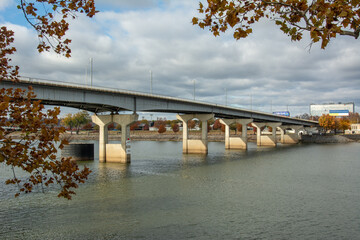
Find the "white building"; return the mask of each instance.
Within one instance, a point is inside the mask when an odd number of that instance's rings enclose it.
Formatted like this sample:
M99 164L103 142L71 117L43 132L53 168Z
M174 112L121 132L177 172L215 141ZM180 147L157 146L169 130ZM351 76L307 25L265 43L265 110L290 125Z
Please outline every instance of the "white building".
M358 123L356 124L351 124L351 130L347 130L347 133L352 134L360 134L360 124Z
M310 115L313 116L322 116L323 114L327 115L328 114L332 116L349 116L350 111L351 112L353 113L355 109L355 106L353 102L349 102L351 103L340 103L334 104L336 103L322 104L311 104L310 107Z

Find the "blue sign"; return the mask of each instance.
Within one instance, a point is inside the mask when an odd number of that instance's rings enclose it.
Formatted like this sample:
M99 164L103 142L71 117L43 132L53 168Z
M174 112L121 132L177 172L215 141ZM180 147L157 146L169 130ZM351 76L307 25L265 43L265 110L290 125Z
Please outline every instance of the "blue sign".
M278 115L283 116L290 117L290 112L288 111L281 111L277 112L273 112L274 115Z
M349 116L349 110L329 110L329 115L332 116Z

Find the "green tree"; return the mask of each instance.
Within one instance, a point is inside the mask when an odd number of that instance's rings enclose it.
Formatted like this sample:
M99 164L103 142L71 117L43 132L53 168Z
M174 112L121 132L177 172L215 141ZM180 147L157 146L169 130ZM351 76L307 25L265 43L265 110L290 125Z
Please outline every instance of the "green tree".
M331 39L339 35L346 35L358 39L360 30L360 1L356 0L349 1L339 0L314 0L310 1L304 0L254 0L250 1L236 0L207 0L207 7L200 2L198 12L202 14L202 18L193 17L192 23L202 28L208 28L216 37L222 32L226 32L229 28L233 28L233 37L236 39L245 38L253 32L253 24L264 18L273 20L275 24L279 26L281 31L290 36L292 41L298 41L302 39L304 31L308 32L312 42L316 42L321 41L321 48L325 48Z
M31 100L36 98L31 87L26 91L19 89L0 89L0 139L2 143L0 147L0 163L4 163L13 169L13 177L5 183L17 185L19 190L15 195L31 192L34 186L40 185L43 190L48 186L55 183L61 187L58 196L70 199L75 192L71 189L78 187L78 183L83 183L91 171L87 168L80 170L76 163L67 158L57 159L56 153L58 149L54 146L59 145L60 149L66 144L66 140L61 140L59 135L65 131L64 127L57 128L59 108L45 111L41 102ZM75 18L77 13L84 13L89 17L94 16L96 12L94 0L74 0L70 1L64 0L53 1L49 0L31 0L27 1L21 0L17 8L23 13L26 20L37 32L39 43L37 47L39 52L52 50L69 58L72 50L68 47L71 40L64 37L69 27L68 18ZM17 81L20 67L11 65L11 56L16 53L16 48L12 46L14 39L14 32L6 27L1 25L0 30L0 81L6 79ZM5 128L14 123L20 127L20 140L14 141ZM15 175L15 168L27 173L27 177L20 179ZM13 121L6 121L10 117Z
M62 124L70 129L72 135L72 130L75 125L74 119L72 114L70 113L69 113L64 117L66 118L63 118L61 122Z
M76 134L79 134L80 128L84 125L92 121L91 120L89 113L86 111L81 111L73 115L74 126L76 129Z
M72 133L72 129L75 128L76 130L76 134L79 134L80 128L85 125L91 122L90 116L89 115L87 111L80 111L80 112L73 114L70 113L66 115L66 117L62 120L62 124L65 126L69 127L71 131L71 135Z

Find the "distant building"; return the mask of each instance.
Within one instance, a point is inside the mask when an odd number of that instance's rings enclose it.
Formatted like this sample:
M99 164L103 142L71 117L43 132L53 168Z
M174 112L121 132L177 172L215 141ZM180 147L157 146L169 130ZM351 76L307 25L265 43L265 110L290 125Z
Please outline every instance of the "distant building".
M360 124L358 123L356 124L351 124L351 130L347 132L349 132L351 134L360 134Z
M355 109L355 106L353 102L349 102L351 103L340 103L334 104L336 103L322 104L311 104L310 107L310 115L313 116L322 116L323 114L327 115L328 114L332 116L349 116L350 111L351 112L353 113Z

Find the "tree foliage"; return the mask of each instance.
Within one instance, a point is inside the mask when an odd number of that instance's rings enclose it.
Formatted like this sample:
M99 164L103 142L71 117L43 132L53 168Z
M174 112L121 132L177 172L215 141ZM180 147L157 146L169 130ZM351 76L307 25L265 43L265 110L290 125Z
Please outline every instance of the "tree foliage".
M81 127L91 122L91 120L90 116L88 112L83 110L84 111L77 112L79 113L74 114L74 121L75 125L74 125L76 129L76 133L79 134L79 131Z
M319 119L319 125L324 128L325 131L331 130L335 130L336 128L336 124L335 117L333 116L328 115L330 114L323 114Z
M220 122L220 119L216 119L213 125L213 130L216 130L221 129L222 125Z
M171 126L172 129L174 133L175 133L179 132L179 128L180 130L178 123L173 122Z
M338 120L337 129L344 131L350 129L350 122L348 118L342 118Z
M196 124L196 121L194 120L189 120L188 123L188 128L191 129L195 128Z
M66 144L66 140L60 140L60 134L64 132L64 128L57 128L59 108L44 112L44 108L40 101L31 101L36 97L31 88L26 91L19 89L0 89L0 139L2 143L0 147L0 162L10 166L13 171L13 178L6 181L7 184L14 184L18 186L19 191L15 196L32 191L34 186L39 185L44 188L54 183L58 184L62 187L58 196L70 199L75 192L70 189L78 187L78 183L83 183L90 171L87 167L80 171L76 163L67 158L57 159L56 154L57 150L56 145L58 144L60 149ZM84 13L89 17L93 17L96 12L94 0L18 0L17 8L22 11L27 22L36 30L39 41L37 48L39 52L51 50L66 57L71 56L70 44L71 40L64 37L69 27L67 19L76 17L76 13ZM14 41L14 32L6 27L1 25L0 30L0 81L6 79L17 81L20 67L11 65L11 55L15 54L16 48L12 45ZM15 141L6 129L13 125L21 129L19 139ZM20 169L27 174L27 177L16 177L15 169Z
M82 170L69 158L63 158L59 160L56 155L57 151L57 143L60 150L68 142L64 139L60 139L60 134L64 132L64 127L57 128L58 120L59 108L55 108L44 113L44 107L40 101L31 101L35 97L32 92L18 89L0 89L0 138L2 142L0 146L0 162L10 166L13 172L13 178L7 180L5 184L13 184L18 186L19 192L14 196L18 196L21 193L30 193L36 185L40 185L42 190L51 184L56 183L60 185L61 189L58 196L70 199L74 192L70 189L78 187L78 183L83 183L91 171L86 167ZM12 127L17 127L21 130L16 139L6 130ZM25 172L25 176L19 176L15 175L16 169L20 169Z
M166 125L165 121L161 120L158 120L154 122L154 127L158 129L159 129L161 125L165 125L164 126Z
M165 124L161 124L163 125L160 125L158 129L158 133L162 134L162 133L166 132L166 129Z
M66 115L67 116L63 119L62 120L62 124L70 128L71 133L72 135L72 129L75 128L76 128L76 134L79 134L79 131L81 127L91 122L90 116L89 115L87 111L80 111L80 112L73 114L70 113Z
M139 121L137 121L133 123L130 125L130 130L133 131L137 129L137 127L138 129L141 122Z
M65 0L20 0L20 4L17 6L23 13L27 21L37 32L39 43L37 48L39 52L48 51L52 48L56 53L61 54L67 57L71 57L71 50L69 47L71 40L65 37L66 32L69 28L69 24L67 21L69 18L76 19L76 13L84 13L89 17L93 17L96 13L94 0L71 0L73 1Z
M253 32L253 24L264 18L273 20L275 24L279 26L281 31L288 35L294 41L298 41L302 39L304 30L308 32L312 41L315 42L321 41L321 48L325 48L331 39L339 35L346 35L358 39L360 30L360 0L260 0L207 0L207 4L206 8L200 1L198 11L204 17L200 18L194 17L192 20L193 24L203 28L208 28L217 37L221 32L225 32L230 28L234 30L233 37L236 39L245 38Z
M75 124L74 119L71 113L68 113L62 120L61 122L62 124L63 125L67 127L68 127L71 132L72 135L72 131Z
M348 118L350 123L360 123L360 117L359 113L355 113L351 112L350 111L349 116Z

